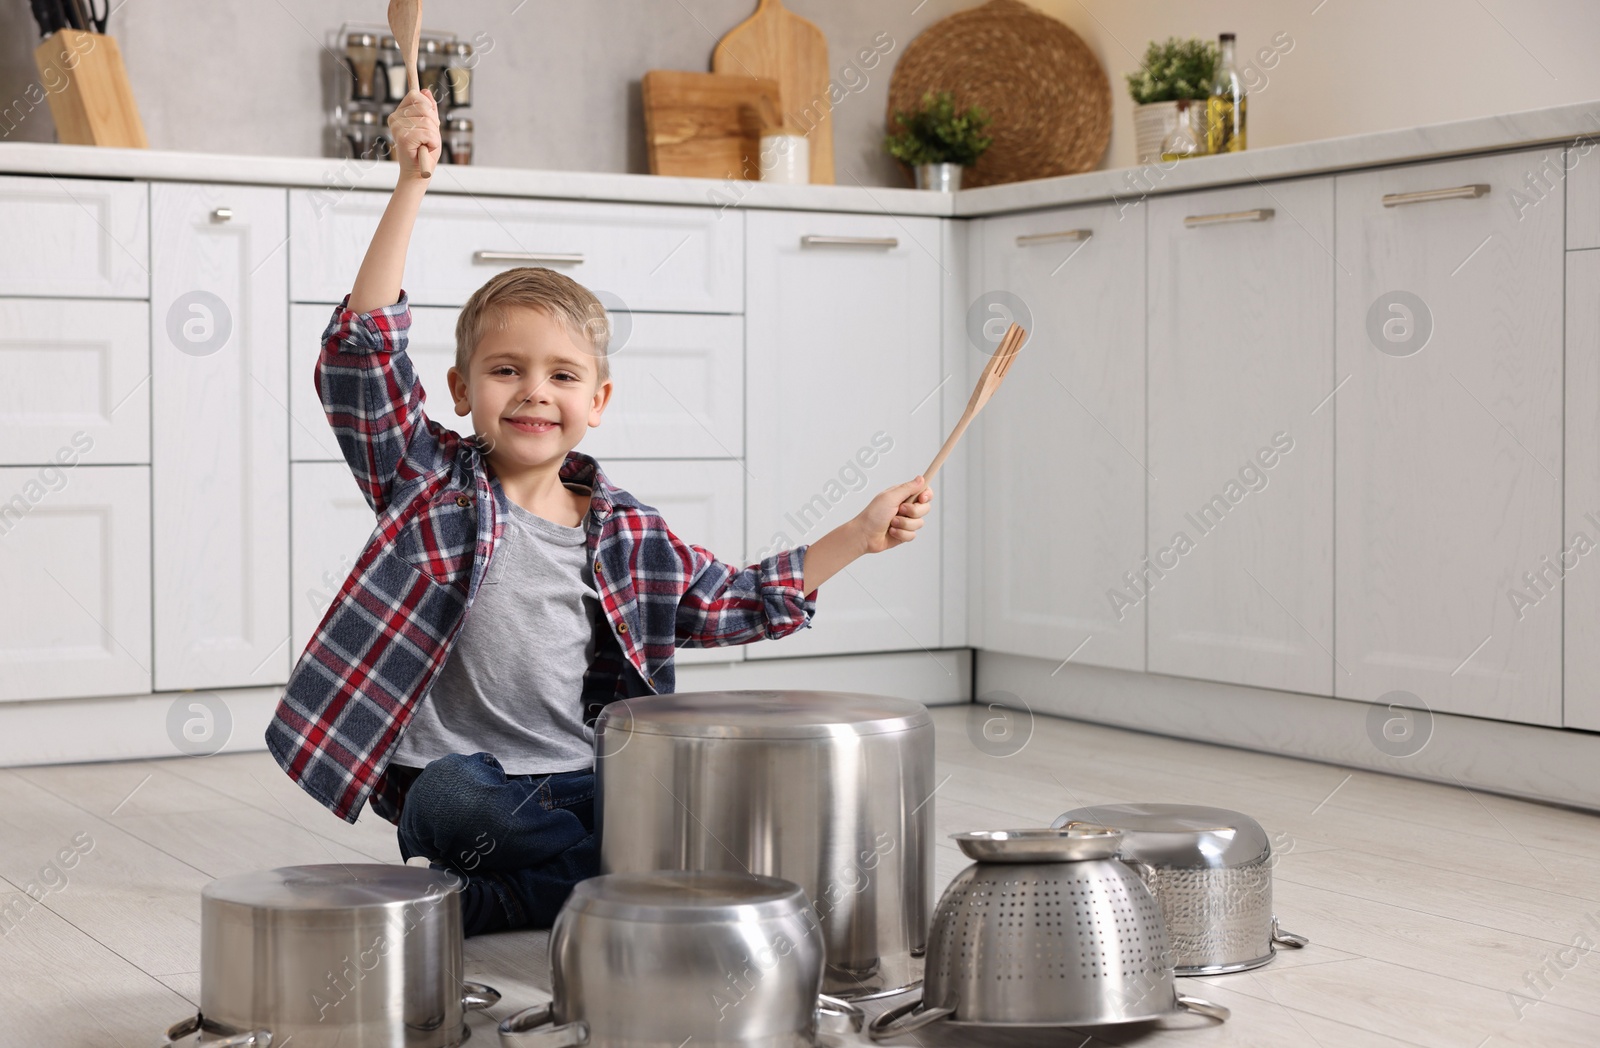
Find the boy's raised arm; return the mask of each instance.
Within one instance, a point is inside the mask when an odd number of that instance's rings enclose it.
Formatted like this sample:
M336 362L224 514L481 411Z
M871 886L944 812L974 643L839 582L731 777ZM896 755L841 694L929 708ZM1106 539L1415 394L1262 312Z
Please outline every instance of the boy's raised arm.
M358 313L365 313L397 302L401 291L404 267L409 241L423 196L431 180L420 176L419 157L425 151L437 159L441 146L437 105L430 93L419 91L409 93L388 120L400 168L398 181L359 270L349 299L348 308Z

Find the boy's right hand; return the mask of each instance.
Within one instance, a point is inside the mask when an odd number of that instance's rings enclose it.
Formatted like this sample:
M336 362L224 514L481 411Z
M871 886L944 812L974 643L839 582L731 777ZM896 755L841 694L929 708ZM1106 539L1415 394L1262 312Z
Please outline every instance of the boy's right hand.
M408 92L388 119L388 125L401 171L401 178L416 177L427 178L431 173L441 153L440 121L436 101L430 93L419 90Z

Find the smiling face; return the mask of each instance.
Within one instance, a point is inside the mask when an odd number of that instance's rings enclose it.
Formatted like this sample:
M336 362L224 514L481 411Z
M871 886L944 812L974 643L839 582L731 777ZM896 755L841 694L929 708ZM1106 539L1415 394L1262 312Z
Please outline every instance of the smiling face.
M471 352L465 375L456 366L449 369L448 382L458 415L471 415L476 432L487 441L489 461L502 476L543 468L558 469L589 428L599 425L613 389L609 377L602 378L595 349L569 324L546 309L507 304L494 310Z

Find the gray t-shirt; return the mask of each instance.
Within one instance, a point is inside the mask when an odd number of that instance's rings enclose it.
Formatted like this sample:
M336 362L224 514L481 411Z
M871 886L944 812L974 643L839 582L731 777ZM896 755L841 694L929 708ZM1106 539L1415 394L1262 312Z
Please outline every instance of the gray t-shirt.
M595 655L595 632L604 625L599 596L589 560L584 527L567 527L536 515L509 501L510 517L490 561L485 578L448 659L397 744L391 761L417 768L448 754L492 753L508 774L541 774L590 769L593 765L594 730L584 725L581 693L584 675ZM581 486L567 485L572 491L587 492Z

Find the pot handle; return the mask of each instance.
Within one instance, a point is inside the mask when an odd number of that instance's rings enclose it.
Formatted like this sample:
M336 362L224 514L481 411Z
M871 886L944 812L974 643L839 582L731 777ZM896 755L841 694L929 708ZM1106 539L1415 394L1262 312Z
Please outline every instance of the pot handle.
M881 1013L866 1027L869 1039L876 1042L887 1038L912 1033L955 1013L953 1008L939 1007L918 1011L924 1002L920 998Z
M589 1027L581 1020L544 1029L536 1029L553 1021L553 1006L548 1003L525 1009L500 1022L498 1029L501 1048L579 1048L589 1042Z
M1230 1009L1225 1006L1213 1003L1197 997L1179 993L1176 998L1177 1004L1187 1011L1215 1019L1219 1022L1227 1021L1231 1014Z
M264 1028L234 1035L215 1041L207 1042L206 1048L269 1048L272 1038L272 1033ZM161 1048L174 1048L174 1042L200 1032L202 1028L202 1016L199 1012L169 1027L166 1034L168 1040Z
M462 987L462 1007L466 1010L479 1010L491 1008L500 1002L501 994L493 988L485 984L471 981L464 981Z
M859 1033L862 1029L865 1019L864 1012L857 1006L844 1000L820 993L817 998L817 1006L816 1010L819 1031L836 1034ZM829 1020L825 1025L823 1021L824 1017Z
M1281 946L1296 949L1302 948L1309 944L1310 940L1306 937L1293 933L1282 931L1275 915L1272 922L1271 941L1274 947Z

